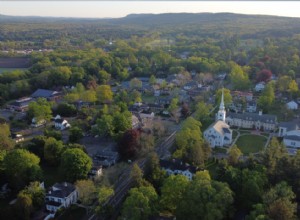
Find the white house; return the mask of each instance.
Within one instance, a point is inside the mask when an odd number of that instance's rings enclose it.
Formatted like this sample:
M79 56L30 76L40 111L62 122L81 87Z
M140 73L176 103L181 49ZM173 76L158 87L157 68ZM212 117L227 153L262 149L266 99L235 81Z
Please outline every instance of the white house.
M101 176L102 176L103 172L101 164L100 166L98 166L94 165L90 171L89 171L88 175L91 179L95 179Z
M297 110L298 108L298 103L295 102L295 101L291 101L287 103L286 104L287 109L292 110Z
M260 82L256 84L255 88L254 88L256 92L260 92L260 91L264 90L265 86L265 82Z
M230 145L232 141L232 130L231 130L229 125L225 122L226 116L226 114L224 102L224 95L222 90L222 94L220 106L218 113L216 115L216 120L217 121L212 124L204 131L203 136L204 134L204 139L209 143L211 147Z
M68 121L62 118L58 115L55 117L54 124L56 129L63 130L70 127L72 126L68 123Z
M257 105L255 101L249 101L248 103L247 101L246 110L248 112L253 113L257 111Z
M33 117L31 125L33 127L39 127L46 124L46 120L42 119L41 119L37 121L35 117L34 119Z
M296 124L298 123L290 122L283 122L279 124L279 128L278 135L279 137L283 137L283 143L288 147L300 148L300 133L299 126Z
M78 197L78 193L74 185L70 183L65 182L63 183L57 183L55 184L47 191L45 199L46 207L47 210L54 213L59 209L64 207L66 208L77 202Z
M281 122L278 127L279 127L278 131L278 135L279 137L283 137L287 135L288 133L289 132L297 130L299 130L299 125L298 127L297 123L291 122Z
M277 117L274 115L266 114L262 114L261 110L258 114L254 113L229 113L226 119L226 122L231 126L239 127L240 128L255 129L260 130L260 129L268 131L272 131L276 129L277 123Z
M287 148L288 147L300 148L300 130L292 130L294 131L287 132L287 133L283 138L283 142Z
M197 168L188 164L181 162L183 161L173 159L172 161L164 160L160 160L160 165L162 169L166 171L167 175L178 175L178 174L186 176L189 180L192 180L192 178L198 170Z

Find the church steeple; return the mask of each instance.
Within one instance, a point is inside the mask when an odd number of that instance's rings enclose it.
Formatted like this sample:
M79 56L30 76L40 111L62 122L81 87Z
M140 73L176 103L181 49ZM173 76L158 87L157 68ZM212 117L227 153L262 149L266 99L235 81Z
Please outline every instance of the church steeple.
M224 102L224 90L222 87L222 93L220 105L219 110L216 116L216 119L217 121L220 120L225 122L226 116L226 114Z

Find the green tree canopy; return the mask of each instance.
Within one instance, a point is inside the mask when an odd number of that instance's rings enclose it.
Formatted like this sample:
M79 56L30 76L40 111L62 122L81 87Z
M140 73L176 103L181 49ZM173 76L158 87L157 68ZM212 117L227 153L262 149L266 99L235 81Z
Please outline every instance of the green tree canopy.
M39 165L40 159L35 155L26 150L22 149L17 149L7 153L5 157L4 156L3 164L6 175L9 177L10 183L12 186L18 189L25 186L27 184L32 181L39 180L41 177L42 173L41 169Z
M92 167L92 159L85 153L82 150L77 148L72 148L74 149L68 149L62 154L61 159L61 170L67 180L71 182L82 179L86 179L88 173Z

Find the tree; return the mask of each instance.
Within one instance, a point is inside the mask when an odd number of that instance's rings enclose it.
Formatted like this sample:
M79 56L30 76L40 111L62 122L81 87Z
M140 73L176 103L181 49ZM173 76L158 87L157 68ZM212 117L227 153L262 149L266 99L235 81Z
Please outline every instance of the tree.
M288 91L289 86L292 80L293 79L289 76L286 75L282 76L277 80L277 85L278 89L280 92L284 92Z
M75 106L67 103L62 103L58 104L58 105L55 111L55 112L61 116L66 117L71 117L76 115L77 111Z
M257 102L259 107L264 110L267 111L269 110L274 102L275 98L275 95L273 85L270 83L268 83L265 88L262 94L259 98Z
M173 154L173 157L178 158L180 158L188 162L198 166L203 166L206 159L209 159L205 156L209 155L209 154L204 143L201 131L201 122L200 122L196 120L192 117L188 117L182 124L182 129L178 132L177 132L175 140L176 146L176 150Z
M203 123L207 122L210 118L209 115L211 107L211 105L204 102L200 102L196 105L195 109L196 109L194 114L194 118L202 123Z
M16 205L15 203L16 214L19 220L20 219L29 220L30 218L30 214L32 213L33 209L32 200L30 196L26 194L19 194L17 198Z
M96 208L96 212L100 214L104 214L107 209L104 205L110 197L114 195L114 190L112 188L104 186L101 186L98 191L98 204L99 204Z
M136 78L134 78L130 80L130 88L133 89L140 89L142 86L142 81Z
M0 150L8 150L12 149L14 145L13 141L9 138L10 134L10 132L9 125L7 124L0 124Z
M97 119L96 122L97 127L99 134L105 137L108 136L113 136L114 134L113 116L106 114L105 113L102 117Z
M181 175L172 175L165 179L165 180L161 189L161 197L160 202L161 208L162 210L166 210L174 214L178 205L178 202L182 200L183 196L183 194L189 185L189 181L185 176Z
M294 80L293 80L289 83L288 87L288 91L291 95L295 95L299 90L297 82Z
M70 128L69 133L70 131L69 137L69 141L73 143L76 142L77 142L83 137L83 133L82 129L81 129L78 127L74 126Z
M129 195L126 199L123 205L121 213L121 218L124 218L130 220L148 219L151 215L153 215L157 213L157 209L156 204L157 204L158 196L155 190L152 186L144 186L137 188L133 188L129 191Z
M149 153L151 154L147 157L149 158L147 166L148 174L148 178L147 178L150 182L156 188L160 188L166 175L166 171L161 169L158 156L154 151L153 153Z
M75 185L79 195L79 199L82 203L83 205L87 206L92 204L95 199L96 199L97 195L96 191L97 191L93 181L91 180L80 180L76 181Z
M74 149L68 149L62 154L61 159L61 170L66 179L67 180L71 182L82 179L86 179L88 173L92 167L92 159L85 153L80 149L76 148L72 148Z
M97 100L97 95L95 91L90 89L91 90L87 90L83 92L80 96L81 100L85 102L95 103ZM99 99L99 96L98 97Z
M30 119L35 118L36 122L43 120L50 120L52 116L52 112L50 103L44 98L39 98L35 101L30 103L29 104L27 115Z
M177 123L179 119L178 103L179 102L178 98L173 98L171 101L171 102L168 108L168 111L173 118L174 118Z
M270 142L265 151L263 155L263 162L265 166L267 169L268 174L272 177L275 177L276 175L276 168L278 163L281 159L287 155L287 151L284 145L280 143L279 142L276 137L273 137Z
M122 158L129 159L136 157L140 149L140 146L138 142L140 135L140 131L139 131L135 129L131 129L131 130L126 131L120 140L118 146L118 150Z
M295 199L295 195L292 190L290 186L285 182L281 182L267 192L264 197L264 203L266 206L267 213L270 218L275 220L288 219L295 219L296 215L297 207L297 203L292 201Z
M183 194L182 200L178 201L178 205L176 211L176 219L192 219L224 219L228 215L228 211L230 206L233 202L233 194L232 192L226 183L215 181L210 179L209 171L201 171L197 172L194 178L189 185L186 190Z
M242 67L237 64L233 62L230 62L231 67L231 71L229 75L230 78L233 85L235 89L241 90L245 90L249 88L250 82L247 74Z
M51 137L52 137L59 141L60 140L62 140L62 135L61 131L52 129L45 129L44 132L44 136L48 138Z
M116 112L113 116L114 135L115 138L119 138L120 137L128 130L132 128L132 115L129 111L125 111L123 112Z
M130 177L133 179L134 185L139 186L141 186L143 181L143 172L140 167L139 167L137 163L135 163L132 168L130 173Z
M149 79L149 84L152 85L156 84L156 77L153 75L151 75Z
M138 144L140 148L140 149L138 153L141 156L143 156L147 154L154 149L154 138L152 134L149 134L142 132L139 137L138 140Z
M41 178L42 172L42 171L39 165L40 159L35 155L23 149L17 149L12 151L11 151L6 154L3 161L3 165L5 172L9 179L11 185L15 188L19 189L23 187L27 184L32 181L38 180Z
M19 196L22 195L27 195L31 198L33 206L34 207L37 209L41 208L43 206L45 197L45 189L41 187L40 182L34 181L36 182L30 182L29 186L26 186L23 190L19 192Z
M231 147L230 147L228 151L229 157L228 156L228 161L230 165L236 165L239 161L239 159L242 155L242 153L239 148L235 145Z
M190 111L189 107L187 103L183 103L182 107L181 108L181 115L185 118L189 116L191 112Z
M96 90L97 94L97 98L100 103L110 103L112 101L113 97L113 92L111 91L111 87L108 85L101 85L99 86L98 86Z
M60 162L62 151L63 153L64 147L63 143L62 141L58 141L52 137L50 137L45 141L44 152L44 157L48 164L52 165L53 166L58 166Z
M271 71L267 69L264 69L260 71L257 73L257 81L260 82L262 81L267 82L271 79L272 75L272 72Z

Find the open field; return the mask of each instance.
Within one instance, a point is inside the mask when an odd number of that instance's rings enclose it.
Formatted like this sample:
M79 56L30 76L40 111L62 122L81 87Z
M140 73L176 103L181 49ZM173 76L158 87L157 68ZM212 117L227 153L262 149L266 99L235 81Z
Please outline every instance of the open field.
M267 138L263 136L252 135L248 134L250 135L244 135L239 137L236 143L236 144L245 156L251 153L255 153L260 151L264 149L263 148L267 140Z

